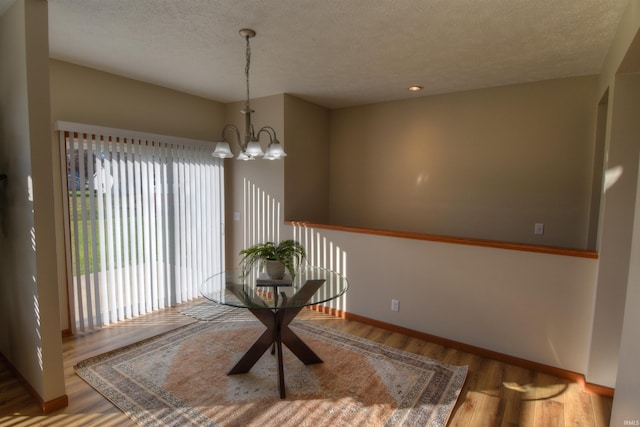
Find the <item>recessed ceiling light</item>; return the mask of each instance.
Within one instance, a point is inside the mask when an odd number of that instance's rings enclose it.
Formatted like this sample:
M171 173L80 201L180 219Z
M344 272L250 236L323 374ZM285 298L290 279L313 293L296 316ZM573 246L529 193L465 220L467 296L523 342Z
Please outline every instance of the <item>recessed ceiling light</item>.
M414 92L420 91L424 88L421 86L413 85L415 86L410 86L409 85L408 90Z

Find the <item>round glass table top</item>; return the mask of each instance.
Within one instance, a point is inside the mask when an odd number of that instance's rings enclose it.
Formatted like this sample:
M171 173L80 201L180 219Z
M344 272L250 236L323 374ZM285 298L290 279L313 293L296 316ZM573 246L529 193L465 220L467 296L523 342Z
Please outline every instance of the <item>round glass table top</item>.
M347 279L340 274L323 268L307 265L302 265L293 278L287 274L282 280L272 280L264 273L253 272L243 277L241 270L232 270L219 273L208 278L200 285L200 292L203 297L214 302L235 307L258 309L272 309L302 307L322 303L336 298L345 293L348 287Z

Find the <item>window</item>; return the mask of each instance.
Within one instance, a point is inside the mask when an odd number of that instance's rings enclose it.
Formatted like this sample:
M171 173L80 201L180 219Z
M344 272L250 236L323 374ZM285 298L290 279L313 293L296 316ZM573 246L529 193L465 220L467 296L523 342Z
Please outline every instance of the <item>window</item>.
M56 127L59 132L68 193L65 206L68 216L66 237L69 304L73 331L91 329L199 297L198 286L206 277L223 270L224 262L224 186L223 161L209 155L213 143L63 122L57 122Z

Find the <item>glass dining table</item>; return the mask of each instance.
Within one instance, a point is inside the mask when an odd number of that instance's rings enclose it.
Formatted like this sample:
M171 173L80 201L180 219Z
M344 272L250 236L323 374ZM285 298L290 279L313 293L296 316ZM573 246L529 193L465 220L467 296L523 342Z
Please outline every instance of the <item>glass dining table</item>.
M203 297L216 303L248 310L267 328L227 374L229 375L247 373L270 347L272 355L277 352L278 372L278 382L280 398L285 398L285 388L282 349L282 343L306 365L322 363L321 358L290 329L289 324L304 307L323 303L338 298L347 291L348 281L342 274L326 269L309 265L304 265L299 268L294 277L287 275L281 280L269 279L266 275L255 270L246 274L239 270L226 271L209 277L200 285L200 292Z

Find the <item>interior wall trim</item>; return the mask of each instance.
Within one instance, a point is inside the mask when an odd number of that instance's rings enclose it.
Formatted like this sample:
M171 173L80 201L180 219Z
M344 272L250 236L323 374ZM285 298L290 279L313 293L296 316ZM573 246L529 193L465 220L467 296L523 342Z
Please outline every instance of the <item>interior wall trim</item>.
M556 255L577 257L595 259L599 258L598 252L590 250L557 247L487 240L417 233L375 229L356 227L324 224L301 221L284 221L288 224L294 226L338 231L409 239L475 246L495 248L499 249L523 251Z
M585 391L607 397L613 397L615 389L597 384L588 383L583 374L552 366L539 363L493 351L422 332L358 315L323 306L317 305L309 308L317 311L338 317L356 321L392 332L401 334L433 343L458 350L478 356L495 360L500 362L551 375L577 383L581 385Z
M45 401L40 395L5 356L0 352L0 363L5 364L17 380L22 384L25 389L40 408L43 414L47 414L68 406L69 402L67 394L63 395L48 401Z

